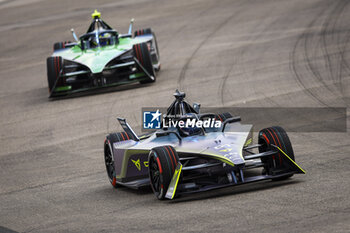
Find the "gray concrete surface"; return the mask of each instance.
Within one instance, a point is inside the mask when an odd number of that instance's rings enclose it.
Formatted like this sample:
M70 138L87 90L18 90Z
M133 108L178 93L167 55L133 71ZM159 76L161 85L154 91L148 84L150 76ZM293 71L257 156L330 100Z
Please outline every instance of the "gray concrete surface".
M202 106L219 107L239 106L244 107L350 107L349 0L329 0L202 0L184 1L146 0L56 1L51 0L9 1L0 1L0 193L0 230L9 229L20 232L350 232L350 201L349 197L350 155L349 119L347 132L308 133L298 132L290 134L297 160L307 173L282 182L268 182L187 196L173 201L158 202L150 190L134 191L125 188L113 189L106 178L102 147L105 133L121 130L114 117L123 115L139 132L141 107L150 106L167 106L173 99L172 94L177 87L186 92L189 101L201 102ZM155 85L132 85L92 94L86 94L49 102L46 75L46 57L51 54L53 42L71 40L70 30L73 26L78 34L84 33L90 21L90 14L96 8L101 10L103 19L121 32L127 32L129 18L135 17L135 28L151 27L157 34L161 54L162 68Z

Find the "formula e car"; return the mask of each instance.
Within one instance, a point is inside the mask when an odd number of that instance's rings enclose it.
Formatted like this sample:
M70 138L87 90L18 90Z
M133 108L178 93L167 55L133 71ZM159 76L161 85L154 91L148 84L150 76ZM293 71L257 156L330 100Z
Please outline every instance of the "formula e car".
M117 118L125 132L107 134L104 144L104 155L106 168L109 181L115 188L120 185L135 189L150 185L158 199L173 199L176 195L193 193L265 180L284 180L296 173L306 173L295 161L292 145L284 129L277 126L263 129L259 132L257 144L253 144L253 136L252 125L241 124L238 116L234 117L229 113L216 114L212 113L200 113L200 104L189 105L184 99L185 93L177 91L174 95L176 99L167 110L160 129L140 136L136 135L124 118ZM206 127L196 124L208 120L215 121L215 128L212 123ZM179 121L176 126L166 123L170 121ZM184 122L191 124L188 128ZM251 172L254 168L258 172Z
M130 23L128 34L119 34L100 18L100 13L95 10L92 16L93 20L86 33L79 37L78 39L73 29L71 29L76 42L59 42L54 44L54 52L51 56L47 58L47 75L50 97L65 95L69 93L102 87L106 87L135 82L146 83L151 83L156 81L156 73L160 68L159 52L156 37L150 28L135 31L134 36L132 34L133 18Z

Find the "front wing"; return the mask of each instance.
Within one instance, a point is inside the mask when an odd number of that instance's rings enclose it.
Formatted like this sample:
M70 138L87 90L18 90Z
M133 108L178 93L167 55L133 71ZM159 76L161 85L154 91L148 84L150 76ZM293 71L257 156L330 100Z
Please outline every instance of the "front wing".
M280 148L274 147L277 149L261 153L244 156L246 161L245 166L230 166L219 160L210 160L210 162L196 165L187 165L189 160L196 158L196 156L181 157L175 170L167 191L165 197L168 199L172 199L177 195L182 195L201 192L233 186L251 183L265 180L276 179L299 173L304 173L306 172L285 153ZM264 157L276 155L280 151L287 158L291 161L289 169L282 171L277 171L271 174L262 175L246 176L246 170L262 167L265 165L258 159ZM196 178L188 179L185 173L201 169L207 169L214 168L219 166L221 170L227 173L231 173L233 178L230 182L222 183L209 183L199 185L195 183ZM121 179L117 179L117 183L132 189L136 189L150 185L150 181L146 174L145 174L138 179L134 179L131 181ZM125 167L134 164L129 161L126 161ZM240 175L236 176L233 171ZM131 156L128 160L132 160ZM147 153L144 154L147 158Z
M127 84L138 82L145 80L153 79L153 78L135 57L131 55L127 62L121 63L116 64L105 68L102 73L94 74L87 69L78 71L68 72L64 72L64 69L60 70L59 77L56 81L53 87L49 97L63 96L69 94L90 90L108 87L112 87ZM57 85L60 82L65 84L60 86Z
M276 179L283 177L290 176L294 174L301 173L305 174L306 172L297 164L282 150L278 146L273 146L278 150L269 151L257 154L246 156L245 160L255 160L248 164L250 165L238 167L240 176L238 179L232 172L232 178L231 182L222 184L216 183L217 184L201 185L196 185L192 183L181 182L181 174L183 170L190 170L201 169L205 167L215 166L218 164L206 164L189 167L183 166L180 161L177 166L171 181L165 197L169 199L173 199L176 194L188 194L201 192L216 189L239 185L251 183L265 180ZM257 162L256 163L256 159L277 154L278 152L282 152L283 156L285 156L290 162L290 167L288 170L276 172L272 174L258 175L247 177L244 176L244 171L250 169L254 168L263 167L263 164L261 162Z

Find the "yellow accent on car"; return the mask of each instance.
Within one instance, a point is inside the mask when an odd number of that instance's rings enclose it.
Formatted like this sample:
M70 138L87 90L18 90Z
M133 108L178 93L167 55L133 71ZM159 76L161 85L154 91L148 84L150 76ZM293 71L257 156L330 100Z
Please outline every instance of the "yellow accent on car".
M139 159L136 161L131 159L131 160L135 165L140 172L141 168L140 159Z
M229 152L233 149L228 148L226 149L220 150L220 152Z
M177 187L181 172L182 168L182 164L180 164L180 166L177 170L176 168L177 175L176 182L174 187L174 191L171 199L173 199L176 191Z
M148 161L144 161L144 165L145 167L149 167Z
M275 145L276 148L281 152L292 162L293 162L293 164L297 166L305 175L307 173L297 164L285 153L282 149Z
M206 155L214 158L215 159L220 160L220 161L225 163L231 166L235 166L233 162L225 157L223 156L222 156L215 154L210 153L206 153Z
M245 147L252 143L252 138L249 138L244 145L244 147Z
M95 8L95 11L91 14L93 15L91 15L93 19L98 18L100 18L101 14L102 13L98 12Z
M116 178L118 179L126 177L127 171L128 167L129 169L128 163L130 162L131 158L134 154L143 154L148 155L149 151L150 150L137 150L139 149L133 150L135 149L131 150L129 149L124 152L125 154L123 158L122 164L121 166L121 170L117 173L116 174Z
M165 197L169 199L173 199L175 195L178 183L181 173L183 165L180 162L178 163L171 180Z

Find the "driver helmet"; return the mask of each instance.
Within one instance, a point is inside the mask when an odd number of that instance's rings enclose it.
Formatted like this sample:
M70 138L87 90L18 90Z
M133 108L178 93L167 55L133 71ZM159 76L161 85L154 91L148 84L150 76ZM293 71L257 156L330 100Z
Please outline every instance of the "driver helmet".
M110 44L110 39L112 35L110 34L112 33L101 33L99 36L99 41L101 46L105 46Z
M197 121L197 119L196 115L192 113L189 113L181 117L179 121L183 121L185 123L184 127L179 127L180 134L185 137L190 136L197 135L202 133L202 129L198 127L195 124L192 128L192 125L188 125L190 126L186 127L187 125L186 124L187 120L196 119Z

